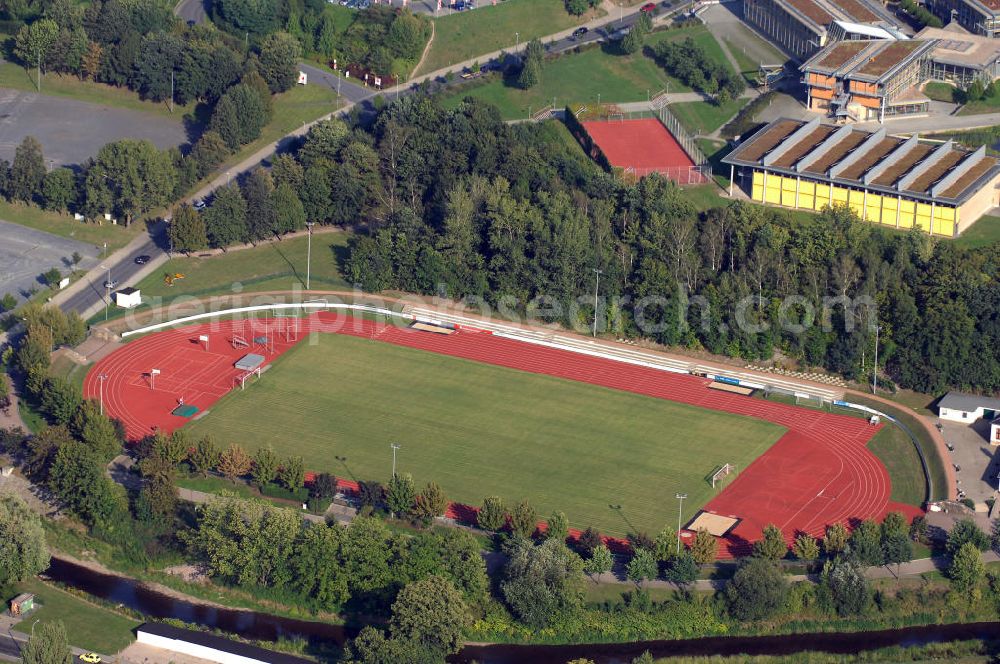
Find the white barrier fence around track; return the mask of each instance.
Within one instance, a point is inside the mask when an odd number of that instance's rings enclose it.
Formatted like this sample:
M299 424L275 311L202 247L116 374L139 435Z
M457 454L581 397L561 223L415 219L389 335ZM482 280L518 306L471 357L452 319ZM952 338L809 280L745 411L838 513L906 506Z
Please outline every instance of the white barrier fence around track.
M727 383L757 389L778 388L806 395L839 405L846 405L840 399L844 393L820 387L718 367L672 358L661 354L548 332L462 316L431 309L413 308L401 312L371 305L344 303L331 303L322 300L297 303L278 303L234 308L191 315L121 333L122 338L206 319L249 313L301 309L305 311L335 310L354 311L407 321L416 321L439 325L454 325L460 328L480 330L501 337L521 342L678 374L692 374Z

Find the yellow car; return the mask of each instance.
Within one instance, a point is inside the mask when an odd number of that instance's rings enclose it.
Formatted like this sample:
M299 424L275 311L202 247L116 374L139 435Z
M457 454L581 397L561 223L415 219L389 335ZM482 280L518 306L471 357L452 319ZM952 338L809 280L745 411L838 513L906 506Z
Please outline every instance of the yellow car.
M93 653L87 653L79 656L80 661L90 664L98 664L102 661L100 655Z

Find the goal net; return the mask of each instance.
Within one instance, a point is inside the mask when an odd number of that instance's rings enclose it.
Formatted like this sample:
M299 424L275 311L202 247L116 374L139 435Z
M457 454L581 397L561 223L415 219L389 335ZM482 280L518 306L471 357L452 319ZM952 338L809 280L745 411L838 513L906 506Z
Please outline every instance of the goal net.
M730 475L734 475L736 472L736 467L734 464L726 463L711 474L711 483L713 488L716 488L722 484Z

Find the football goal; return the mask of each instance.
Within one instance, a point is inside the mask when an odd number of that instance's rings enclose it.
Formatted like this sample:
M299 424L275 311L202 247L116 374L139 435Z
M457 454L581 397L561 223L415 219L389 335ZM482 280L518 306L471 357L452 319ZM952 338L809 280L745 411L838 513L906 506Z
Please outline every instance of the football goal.
M731 475L735 475L736 471L736 467L735 464L725 463L711 474L711 483L713 488L717 488L719 486Z

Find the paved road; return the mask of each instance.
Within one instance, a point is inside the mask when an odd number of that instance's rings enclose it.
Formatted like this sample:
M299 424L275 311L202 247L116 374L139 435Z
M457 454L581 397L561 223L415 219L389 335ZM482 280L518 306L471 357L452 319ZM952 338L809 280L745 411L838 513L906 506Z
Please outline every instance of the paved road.
M147 139L163 150L188 142L188 136L179 112L175 120L158 116L153 118L146 112L112 107L65 98L0 87L0 159L13 160L16 148L26 136L35 136L42 145L47 167L79 164L94 156L100 148L107 143L125 138ZM45 91L44 77L41 90Z
M160 223L154 226L152 231L138 237L124 249L102 261L82 280L86 283L58 305L65 312L76 311L85 317L91 311L104 303L106 296L106 289L102 286L110 273L111 278L119 283L119 287L135 284L141 276L167 259L167 242L164 223ZM158 260L148 265L137 265L134 258L141 255L148 255Z
M17 224L0 220L0 296L6 293L13 295L19 302L25 301L31 289L41 286L40 275L54 267L67 274L73 266L71 257L75 251L83 257L77 268L87 270L91 269L99 263L100 250L93 245L57 236Z
M352 103L357 103L374 96L378 92L371 88L360 85L348 79L333 74L327 71L306 63L299 63L299 69L307 74L308 85L324 86L339 92L342 97Z
M182 0L174 7L174 13L187 23L202 23L208 21L208 16L205 7L205 0Z

